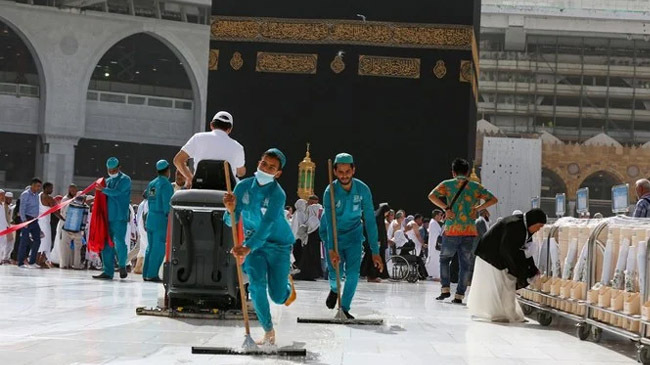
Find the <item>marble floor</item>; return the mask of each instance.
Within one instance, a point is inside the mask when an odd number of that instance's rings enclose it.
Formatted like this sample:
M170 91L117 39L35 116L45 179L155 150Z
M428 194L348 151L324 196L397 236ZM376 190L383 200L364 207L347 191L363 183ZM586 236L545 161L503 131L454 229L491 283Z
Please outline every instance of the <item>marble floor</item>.
M296 360L270 357L191 355L191 346L239 347L243 341L243 324L236 321L181 320L155 317L136 316L135 308L142 305L155 306L163 286L152 283L143 283L138 275L130 275L125 281L99 282L89 278L94 272L51 270L27 270L5 265L0 267L0 364L293 364L406 364L410 365L423 364L544 364L634 364L634 346L628 341L604 334L602 343L582 342L573 335L573 328L570 322L557 321L546 329L533 321L518 325L484 323L470 320L465 307L434 301L440 286L434 282L404 283L360 284L351 312L359 317L382 318L387 322L383 327L346 326L296 323L296 317L333 316L324 306L327 282L297 282L298 300L290 307L276 306L272 308L279 346L296 346L308 349L308 358ZM263 334L256 322L251 329L255 338Z

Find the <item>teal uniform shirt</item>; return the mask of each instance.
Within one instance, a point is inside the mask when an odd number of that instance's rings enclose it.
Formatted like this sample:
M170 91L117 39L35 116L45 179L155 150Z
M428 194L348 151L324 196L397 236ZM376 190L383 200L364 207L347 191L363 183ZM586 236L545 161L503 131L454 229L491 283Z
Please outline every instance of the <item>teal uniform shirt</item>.
M350 192L344 190L338 180L333 182L336 208L337 232L337 236L339 245L362 244L364 240L363 234L362 217L365 226L372 254L379 254L378 231L374 213L374 206L371 192L368 186L360 180L353 178ZM329 185L323 195L324 215L327 221L327 234L328 238L326 242L328 249L333 249L333 240L330 192Z
M265 331L270 331L273 327L268 298L277 304L281 304L285 302L291 293L291 287L288 280L290 268L290 260L291 248L295 241L294 236L284 214L286 195L276 180L261 187L253 176L239 182L233 192L236 197L235 217L242 217L245 237L244 245L252 250L246 258L243 267L249 278L249 288L253 305L261 325ZM231 215L227 212L224 216L225 224L230 225Z
M290 227L284 215L284 208L287 195L276 180L264 186L259 185L254 177L249 177L239 182L233 192L237 199L235 213L236 220L242 215L245 237L244 245L254 251L260 248L267 242L283 246L291 246L296 242ZM225 223L230 227L230 216L228 212L224 217Z
M358 179L353 179L350 191L345 191L338 180L333 183L335 203L335 210L337 225L338 253L340 260L338 271L345 274L345 286L341 298L341 309L349 311L357 287L360 271L362 252L362 244L364 240L362 218L365 226L369 244L373 255L379 254L378 233L372 197L369 187ZM323 194L325 223L321 237L328 248L326 252L330 287L331 292L338 292L338 288L335 269L332 264L329 255L329 250L333 250L334 246L333 237L332 210L329 185Z
M103 193L107 196L108 214L108 222L119 221L128 222L130 212L129 208L131 193L131 180L129 176L121 172L119 172L117 176L106 179L106 186L103 190Z
M172 185L166 176L160 176L160 175L150 182L147 187L146 194L148 202L149 216L155 215L165 217L164 223L165 227L167 223L167 216L170 210L170 203L173 193L173 189ZM148 218L146 225L146 229L159 229L156 221Z
M146 191L146 195L148 202L148 216L146 222L148 245L146 250L143 271L143 278L148 279L158 278L159 270L165 255L165 244L168 222L168 214L170 210L170 203L173 192L173 188L170 182L166 176L160 175L150 182Z

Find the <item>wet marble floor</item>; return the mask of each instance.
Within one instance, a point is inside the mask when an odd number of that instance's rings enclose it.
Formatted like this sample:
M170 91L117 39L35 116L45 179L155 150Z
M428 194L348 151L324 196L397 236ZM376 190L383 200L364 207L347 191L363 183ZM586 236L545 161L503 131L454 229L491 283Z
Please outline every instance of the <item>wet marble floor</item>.
M191 346L239 347L242 343L244 330L241 322L175 319L137 316L134 309L139 306L154 306L162 292L162 285L142 282L140 276L131 275L124 281L98 282L89 277L97 272L50 270L27 270L5 265L0 267L0 364L294 364L406 364L410 365L423 364L544 364L634 364L634 347L629 341L606 335L601 343L584 342L576 339L571 322L557 321L549 327L542 327L532 320L525 324L513 325L486 323L471 320L464 306L436 302L434 298L439 293L439 284L433 282L360 284L351 312L360 318L383 318L386 325L379 327L312 324L296 324L296 317L330 317L334 314L324 306L327 289L327 282L297 282L298 299L291 307L273 306L272 311L276 325L278 345L304 347L308 352L307 359L288 359L273 357L191 355ZM252 328L253 336L260 337L263 330L255 322Z

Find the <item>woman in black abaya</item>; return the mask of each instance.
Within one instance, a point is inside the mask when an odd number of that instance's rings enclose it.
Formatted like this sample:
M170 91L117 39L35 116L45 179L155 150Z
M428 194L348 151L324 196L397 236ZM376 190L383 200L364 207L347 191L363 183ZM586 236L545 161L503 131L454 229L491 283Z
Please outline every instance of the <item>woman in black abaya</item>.
M360 277L367 277L368 282L381 282L381 279L388 279L389 277L386 268L381 272L375 267L372 261L372 254L367 239L367 235L364 227L364 235L366 239L363 244L364 250L364 254L361 266L360 273ZM383 267L386 267L385 255L387 247L387 235L385 221L385 215L390 209L388 203L381 203L375 211L375 218L377 223L379 243L379 252L383 263Z
M545 213L539 209L534 209L524 214L520 214L507 217L495 224L480 240L475 253L477 257L474 270L471 289L468 300L468 308L472 316L483 319L493 321L522 322L524 318L523 313L516 299L516 290L526 287L531 279L539 273L532 257L527 257L524 250L531 241L533 234L543 227L547 220Z

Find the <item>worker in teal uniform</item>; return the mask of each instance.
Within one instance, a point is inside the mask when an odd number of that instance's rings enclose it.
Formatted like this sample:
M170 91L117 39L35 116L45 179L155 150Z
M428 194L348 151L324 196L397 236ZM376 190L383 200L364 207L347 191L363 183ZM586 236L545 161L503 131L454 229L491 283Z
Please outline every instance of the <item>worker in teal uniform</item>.
M352 300L354 296L359 278L364 238L362 223L365 226L372 254L373 263L379 270L383 272L383 263L379 254L378 233L371 191L365 183L353 177L356 171L353 158L350 154L341 153L336 156L333 166L333 172L337 179L333 182L338 244L338 253L334 251L332 209L330 195L330 187L328 186L323 194L324 216L327 221L327 232L325 242L327 246L329 278L331 290L326 301L327 308L333 309L336 305L338 295L337 288L335 265L339 265L341 275L345 275L345 287L342 294L341 303L341 308L347 319L355 319L349 312Z
M254 177L250 177L240 181L236 186L232 194L225 194L224 203L229 212L223 217L226 224L230 225L230 214L234 214L237 220L243 218L244 239L243 246L233 248L233 255L239 259L245 259L243 268L249 279L249 289L256 314L265 332L264 338L257 344L275 344L275 336L267 294L274 303L289 306L297 297L290 275L290 255L295 239L290 227L284 215L284 208L286 204L286 194L277 181L286 162L286 157L278 148L271 148L263 154Z
M142 276L144 281L162 282L158 275L160 267L164 258L166 237L171 198L173 194L173 187L169 180L170 176L170 164L165 160L161 160L156 163L156 168L158 175L155 179L150 182L145 193L148 201L148 213L146 224L148 243L146 250Z
M106 165L109 177L106 181L106 187L97 186L96 190L103 192L107 197L108 222L109 234L115 247L112 247L106 242L101 253L102 257L103 273L99 275L93 276L93 278L111 280L114 275L114 257L116 252L117 254L120 276L121 280L127 277L126 263L128 251L127 245L125 241L128 221L130 212L129 208L131 192L131 178L121 171L119 159L112 157L107 160Z

